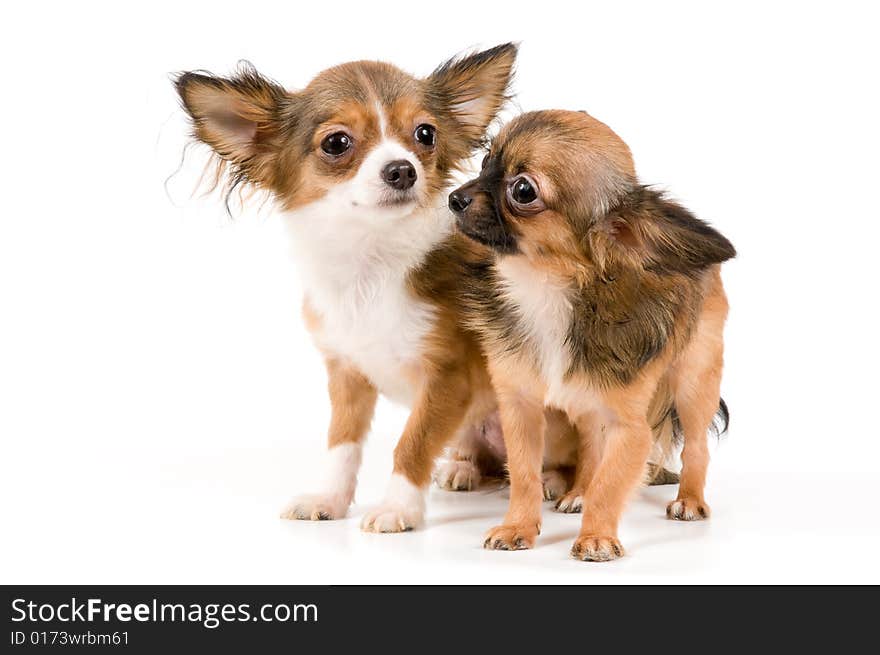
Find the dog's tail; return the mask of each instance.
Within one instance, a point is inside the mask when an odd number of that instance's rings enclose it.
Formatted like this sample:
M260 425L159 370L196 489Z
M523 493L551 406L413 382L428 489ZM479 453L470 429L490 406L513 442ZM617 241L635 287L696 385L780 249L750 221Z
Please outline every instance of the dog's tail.
M656 396L652 408L654 445L651 458L651 462L648 467L647 483L653 485L670 484L677 483L679 476L665 468L665 463L669 461L674 451L683 444L684 436L678 412L674 404L671 394L662 389ZM727 432L730 420L730 412L726 403L722 397L717 410L709 427L709 432L718 439Z

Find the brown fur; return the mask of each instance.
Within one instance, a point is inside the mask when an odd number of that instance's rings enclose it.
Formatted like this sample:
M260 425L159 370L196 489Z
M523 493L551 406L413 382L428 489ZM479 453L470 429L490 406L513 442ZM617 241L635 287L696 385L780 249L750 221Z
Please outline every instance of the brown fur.
M547 402L563 409L580 434L581 450L573 493L583 496L583 529L571 552L581 560L609 560L623 555L616 528L626 499L644 475L656 417L677 410L685 440L679 497L668 509L670 518L691 519L709 516L703 495L707 462L706 433L718 407L722 360L722 330L728 308L717 265L736 254L727 239L681 207L637 182L628 148L608 127L584 113L551 111L529 113L513 121L496 139L480 177L457 190L471 202L457 211L461 231L496 250L496 262L474 270L468 295L470 324L481 334L501 406L502 426L510 458L511 502L504 524L490 532L485 545L494 548L531 547L540 527L540 460L545 420L540 408ZM524 316L509 284L531 284L531 280L543 280L549 295L557 294L565 310L565 331L558 344L566 359L565 370L554 375L546 360L555 353L543 344L541 334L552 334L557 316ZM516 204L509 188L524 175L537 187L537 198L526 205ZM504 277L512 269L529 273L514 283Z

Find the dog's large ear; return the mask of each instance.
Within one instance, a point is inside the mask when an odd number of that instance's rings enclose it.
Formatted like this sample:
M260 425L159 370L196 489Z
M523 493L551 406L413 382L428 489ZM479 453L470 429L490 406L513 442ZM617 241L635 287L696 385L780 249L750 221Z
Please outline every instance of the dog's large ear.
M176 77L175 84L184 108L192 120L194 136L211 147L223 160L232 164L237 172L252 182L265 182L267 164L277 149L281 111L289 95L281 86L259 74L250 66L239 68L233 76L226 78L186 71Z
M509 97L509 91L517 49L516 44L508 43L470 55L451 59L437 68L426 80L430 104L455 122L458 133L467 140L469 150L479 146L486 129Z
M660 193L649 189L641 188L636 191L637 200L632 204L624 205L621 211L609 214L611 232L615 240L651 270L668 273L693 273L735 257L736 251L728 239L680 205L667 199Z

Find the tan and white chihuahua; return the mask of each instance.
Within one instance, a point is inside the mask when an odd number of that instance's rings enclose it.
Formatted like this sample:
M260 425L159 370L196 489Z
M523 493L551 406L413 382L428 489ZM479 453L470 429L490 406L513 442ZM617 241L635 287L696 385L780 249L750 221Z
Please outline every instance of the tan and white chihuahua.
M473 336L461 327L459 292L463 261L473 245L454 233L454 223L445 203L445 189L453 172L481 145L485 132L507 98L516 52L515 45L507 44L446 62L422 80L388 64L362 61L344 64L319 73L305 89L290 92L248 67L227 78L192 72L180 74L175 83L184 107L192 120L194 137L213 148L232 188L248 185L271 194L289 226L305 291L303 314L308 328L325 358L332 409L326 482L319 492L294 499L282 515L286 518L320 520L344 517L353 500L362 449L379 392L412 410L395 452L393 474L383 503L363 517L362 527L367 531L396 532L418 527L425 513L425 496L435 459L456 432L466 445L485 432L496 405L480 349ZM473 461L453 462L442 477L444 487L471 488L477 480ZM467 460L477 460L476 447L468 447Z

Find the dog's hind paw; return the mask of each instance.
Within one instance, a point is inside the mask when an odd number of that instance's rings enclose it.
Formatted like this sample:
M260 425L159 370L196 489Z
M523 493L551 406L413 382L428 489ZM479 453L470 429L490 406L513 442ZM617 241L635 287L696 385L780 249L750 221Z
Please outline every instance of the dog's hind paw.
M581 512L583 503L582 495L574 491L570 491L557 502L555 507L556 511L563 513L577 513Z
M476 489L480 484L481 474L477 466L468 460L451 460L442 463L438 466L435 472L434 479L437 485L442 489L453 491L470 491Z
M672 484L677 484L680 480L679 474L669 470L662 466L652 463L648 463L645 480L647 485L652 486Z
M552 501L556 500L564 495L568 487L568 483L565 476L556 469L545 470L542 476L543 496L545 501Z

